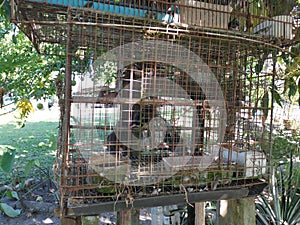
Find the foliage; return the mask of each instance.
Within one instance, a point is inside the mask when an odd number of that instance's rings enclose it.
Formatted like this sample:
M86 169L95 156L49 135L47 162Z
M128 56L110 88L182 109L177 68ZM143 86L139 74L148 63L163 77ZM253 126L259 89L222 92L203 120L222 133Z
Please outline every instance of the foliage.
M40 122L36 123L28 122L27 126L21 129L16 128L13 123L0 126L1 145L0 148L2 162L4 157L6 162L1 165L2 169L0 169L0 186L10 184L14 186L18 184L23 185L26 178L33 176L37 178L41 176L41 171L40 167L45 168L51 168L54 162L56 145L57 129L58 124L55 122ZM14 158L13 162L9 160Z
M52 96L56 93L56 88L55 84L57 79L65 65L64 55L63 54L65 50L62 46L51 44L44 44L41 46L45 53L46 54L39 54L34 47L28 38L20 31L16 25L10 22L11 15L10 2L9 0L0 0L0 65L0 88L4 88L7 92L4 94L11 96L15 103L19 102L18 104L20 111L20 123L24 125L25 120L31 110L25 110L26 107L30 105L29 101L32 99L46 99ZM25 101L27 106L23 108Z
M103 63L98 65L99 62L95 64L97 65L96 69L95 67L96 79L102 80L104 84L108 85L115 81L117 74L116 75L117 68L116 63L109 61L107 61Z
M11 13L10 2L9 0L0 0L0 34L0 38L3 38L6 33L7 35L8 31L9 30L13 30L14 25L9 22L11 17Z
M279 165L277 168L277 174L274 172L271 179L271 184L270 191L271 199L268 199L266 194L263 194L258 197L256 204L256 216L258 225L281 225L285 224L290 225L296 225L300 220L300 213L299 209L300 205L300 196L297 188L291 180L300 178L298 177L293 177L293 163L292 158L290 159L289 172L285 176L284 165Z
M294 167L294 161L296 156L299 155L299 146L300 140L298 135L292 130L288 130L287 126L283 128L277 128L272 131L273 135L272 144L272 164L277 165L275 170L271 178L270 189L270 193L264 193L258 196L256 204L257 212L257 225L296 225L300 220L300 213L299 209L300 205L299 185L300 171L299 165ZM284 60L281 55L277 59L281 66L284 65L284 68L281 68L277 64L276 68L278 77L283 78L278 82L276 83L274 97L278 104L284 104L284 101L292 101L293 98L298 95L298 91L294 81L299 80L299 70L298 65L293 64L296 62L290 55ZM281 69L286 76L279 73Z
M288 131L283 130L279 130L277 134L273 136L272 154L272 158L274 161L278 161L287 160L287 155L288 157L291 152L294 154L297 154L299 142L300 140L298 135L287 135L284 133Z
M60 56L50 56L38 54L32 45L32 43L21 33L16 33L16 38L17 42L14 43L12 36L8 34L3 38L1 39L0 50L0 87L5 88L6 94L11 96L12 99L16 104L19 114L17 117L20 127L24 126L27 116L34 110L31 101L33 99L47 99L56 93L56 81L61 74L61 68L65 66ZM56 46L55 48L60 48Z
M269 7L270 16L287 15L289 15L292 10L294 6L298 0L269 0L264 2L270 3L267 5L276 6L274 7Z
M254 92L249 96L254 96L251 100L254 104L254 108L252 112L253 116L254 116L258 113L258 109L261 109L265 120L267 119L269 111L269 107L271 106L273 88L272 85L272 76L268 76L269 69L273 70L273 65L274 67L273 61L277 53L278 52L271 52L266 50L263 52L261 52L259 56L248 56L248 62L246 70L247 76L247 82L252 85L255 89L248 90ZM261 74L264 74L264 79L257 79L258 76L261 76ZM276 93L276 88L275 91Z
M13 169L15 157L15 148L12 152L12 150L8 151L5 151L1 157L1 168L4 172L9 173L11 173ZM0 201L0 210L4 212L7 216L12 217L17 217L19 214L20 216L21 210L19 209L14 209L6 203L4 203ZM4 195L5 196L12 198L19 199L17 192L10 190L9 190L5 192Z
M278 58L278 62L277 60L278 68L278 78L276 84L276 88L280 91L280 95L283 101L292 101L290 102L295 103L297 102L300 106L300 56L299 58L300 50L300 43L298 43L291 48L291 52L294 54L282 53Z
M6 173L11 173L13 168L15 157L15 149L9 146L0 146L0 149L2 153L0 156L0 168Z
M101 80L104 84L108 85L110 84L116 79L117 75L117 66L115 57L113 55L106 53L100 52L100 58L96 59L94 63L93 61L93 66L92 71L94 73L92 78L93 79L94 77L98 80ZM95 77L94 75L94 74L96 75Z
M16 34L17 43L14 43L10 35L6 35L2 40L0 47L1 56L0 59L0 85L5 88L7 92L13 94L16 101L24 98L29 99L34 98L36 99L47 98L55 93L55 80L61 67L60 58L57 56L50 56L41 55L37 53L29 40L21 33Z
M15 149L8 146L0 146L0 150L2 150L3 155L0 155L0 167L4 173L11 174L13 170L14 166L15 156ZM21 210L17 209L14 209L6 203L4 203L0 201L0 210L2 210L7 216L11 217L15 217L21 214ZM7 191L4 196L8 196L12 198L18 198L18 194L15 192L11 191Z
M16 217L21 214L21 210L19 209L14 209L6 203L0 203L0 210L1 210L8 216L13 218Z
M262 109L263 114L265 119L267 119L269 110L268 109L272 104L273 99L278 105L282 107L285 102L298 103L300 106L300 57L298 56L300 52L300 42L291 47L291 52L276 52L265 51L261 53L259 57L248 57L248 66L246 70L248 82L255 86L259 88L257 96L253 99L255 106ZM273 76L266 76L266 80L262 79L258 81L252 78L256 75L260 75L261 73L270 74L275 73L275 83L272 87L273 80ZM257 114L257 110L253 110L253 115ZM262 82L258 84L254 82Z
M49 171L53 164L56 145L56 137L57 123L45 122L41 122L37 123L28 123L28 125L22 129L16 129L13 124L7 124L0 127L1 143L5 144L0 146L0 185L9 185L10 189L6 190L2 195L0 202L0 210L4 212L8 216L13 218L19 216L21 212L21 209L15 209L2 200L5 197L19 200L21 197L19 191L25 188L26 180L29 177L36 177L34 178L42 177L42 180L51 179L50 175L45 171Z

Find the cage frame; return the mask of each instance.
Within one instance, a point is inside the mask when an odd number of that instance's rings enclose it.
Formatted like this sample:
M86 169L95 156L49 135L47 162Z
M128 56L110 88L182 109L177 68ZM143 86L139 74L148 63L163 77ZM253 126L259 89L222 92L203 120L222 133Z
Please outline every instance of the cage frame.
M161 206L165 206L175 204L195 203L196 202L213 201L226 200L244 198L256 196L258 194L263 191L263 190L269 183L264 180L256 180L255 182L246 186L242 188L231 188L223 190L206 191L202 192L194 193L189 193L173 194L174 199L167 195L146 197L142 197L141 199L134 199L133 202L130 202L126 199L122 199L114 201L100 203L90 204L85 204L77 206L69 206L65 208L61 209L60 213L64 216L76 216L97 215L104 212L129 210L132 208L140 208ZM65 109L69 108L72 102L72 97L68 97L70 98L65 98L65 103L70 105ZM66 79L69 80L69 84L71 84L71 74L70 72ZM68 155L68 146L66 146L63 155ZM65 93L71 96L71 90L67 89ZM66 126L64 129L70 130L70 126ZM68 66L71 67L71 63L67 63ZM69 143L68 138L64 142ZM70 116L66 116L66 119L70 118ZM61 205L65 204L65 202L61 202Z

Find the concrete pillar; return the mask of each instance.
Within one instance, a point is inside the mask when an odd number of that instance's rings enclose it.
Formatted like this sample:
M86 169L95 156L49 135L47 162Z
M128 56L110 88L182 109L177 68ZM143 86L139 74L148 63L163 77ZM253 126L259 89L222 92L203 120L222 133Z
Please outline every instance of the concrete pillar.
M195 225L205 225L205 202L196 202L195 205Z
M222 200L220 201L219 218L219 225L241 225L239 224L248 225L255 225L256 223L255 210L255 199L256 198L252 197L251 198L247 198L230 200Z
M120 225L139 225L139 209L137 209L131 208L133 209L121 211L119 213L120 221Z

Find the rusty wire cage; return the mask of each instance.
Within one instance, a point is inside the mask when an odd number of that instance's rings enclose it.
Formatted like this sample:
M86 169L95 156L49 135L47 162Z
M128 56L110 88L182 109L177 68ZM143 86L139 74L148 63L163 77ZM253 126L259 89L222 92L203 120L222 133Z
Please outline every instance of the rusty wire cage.
M181 1L176 2L154 1L84 1L76 0L62 1L56 0L12 1L13 19L28 36L39 51L43 51L41 43L47 42L65 45L67 62L63 98L61 142L57 157L57 174L60 191L60 202L63 215L82 215L97 214L103 211L113 211L133 207L147 207L180 203L244 197L259 193L268 182L271 150L273 87L276 71L274 60L282 46L292 44L294 19L289 15L278 15L271 2L263 1L259 13L254 11L248 1L231 2L223 1Z

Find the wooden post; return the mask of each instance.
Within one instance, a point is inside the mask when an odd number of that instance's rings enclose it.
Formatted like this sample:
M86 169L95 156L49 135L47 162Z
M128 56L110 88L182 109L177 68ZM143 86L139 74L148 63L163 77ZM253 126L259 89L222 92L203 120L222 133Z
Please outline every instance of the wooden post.
M131 208L133 209L121 211L119 212L120 220L120 225L139 225L139 209L137 209Z
M256 223L255 210L255 199L256 198L252 197L251 198L247 198L230 200L222 200L220 201L219 218L219 224L226 225L240 224L247 225L255 225Z
M205 225L205 202L196 202L195 205L195 225Z

